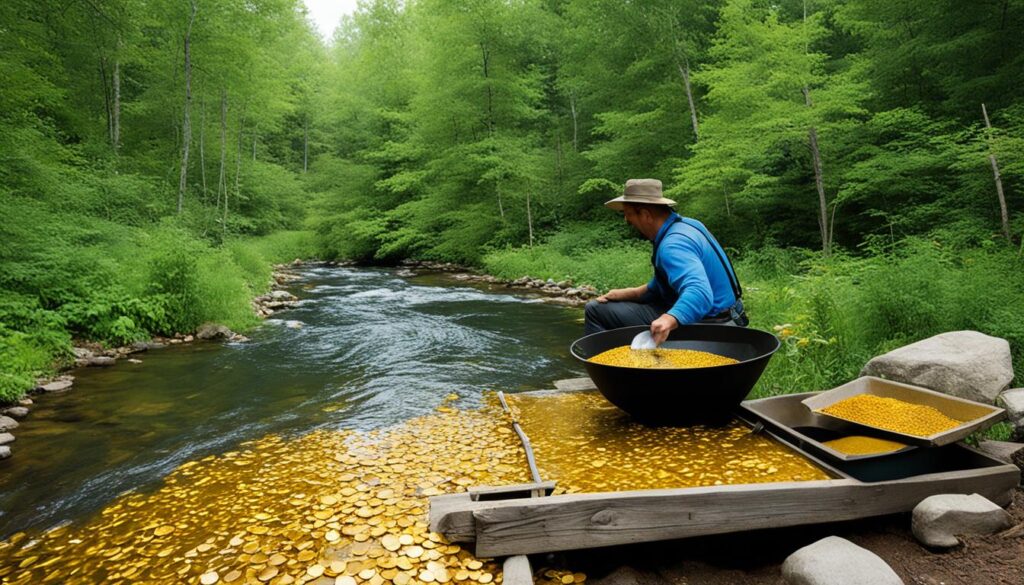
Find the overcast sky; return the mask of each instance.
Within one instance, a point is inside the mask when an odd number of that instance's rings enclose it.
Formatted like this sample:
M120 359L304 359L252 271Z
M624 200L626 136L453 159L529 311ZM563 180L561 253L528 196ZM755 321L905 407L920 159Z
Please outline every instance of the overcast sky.
M304 0L309 12L310 16L324 40L328 41L332 38L334 29L338 24L342 15L355 12L357 0Z

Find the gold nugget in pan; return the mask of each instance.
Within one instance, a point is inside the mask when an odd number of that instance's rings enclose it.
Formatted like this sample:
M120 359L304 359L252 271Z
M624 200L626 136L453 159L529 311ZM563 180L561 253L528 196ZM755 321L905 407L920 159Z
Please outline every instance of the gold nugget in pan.
M708 367L738 363L738 360L703 351L683 349L672 349L662 348L651 350L635 350L626 345L608 350L590 358L590 362L606 365L640 368L660 368L671 369Z
M823 444L835 450L848 455L861 455L887 453L897 451L907 446L898 442L857 435L852 435L824 442Z
M866 394L860 394L840 401L821 409L820 412L849 421L896 432L925 437L952 429L958 426L963 422L947 416L933 407L919 404L915 404L897 399Z

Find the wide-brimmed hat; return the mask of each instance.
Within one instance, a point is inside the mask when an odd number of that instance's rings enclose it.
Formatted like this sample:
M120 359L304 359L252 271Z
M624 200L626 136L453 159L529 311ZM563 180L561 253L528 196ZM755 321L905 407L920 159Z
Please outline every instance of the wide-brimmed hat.
M662 181L655 179L629 179L626 183L622 196L606 201L605 206L617 211L622 211L624 203L652 204L659 205L675 206L676 202L670 199L664 198L662 192Z

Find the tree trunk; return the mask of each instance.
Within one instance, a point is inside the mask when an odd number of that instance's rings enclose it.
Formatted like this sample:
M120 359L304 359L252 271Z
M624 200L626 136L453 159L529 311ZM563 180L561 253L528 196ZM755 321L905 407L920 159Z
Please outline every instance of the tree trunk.
M120 144L120 120L121 96L119 58L114 61L113 69L112 86L111 125L111 144L116 155L119 152ZM117 47L120 48L120 42Z
M104 105L107 118L108 139L113 146L113 126L111 97L106 68L106 58L101 56L99 63L99 71L101 79L104 96Z
M191 57L190 53L191 33L196 13L196 5L194 0L191 0L191 14L184 41L184 65L185 99L182 128L183 147L177 206L177 214L182 214L184 196L187 185L187 177L191 136L190 106L191 100Z
M205 161L205 100L201 98L201 115L200 130L199 145L200 165L203 199L204 203L208 203L208 194Z
M819 204L819 215L818 219L822 241L822 248L825 255L829 257L831 246L830 226L827 209L827 201L824 188L823 169L816 128L812 125L808 131L809 145L811 153ZM805 102L808 107L813 107L808 87L803 87Z
M570 100L570 107L573 123L573 148L574 152L578 152L578 118L576 104L575 93L571 90L569 94Z
M682 63L677 62L677 66L683 79L686 94L689 106L692 126L694 137L694 142L699 142L699 130L698 119L690 79L690 70L687 58L684 57Z
M227 127L228 101L227 88L223 88L221 94L220 140L220 163L218 183L217 198L215 209L216 211L220 210L222 195L225 201L227 197L226 176L226 149Z
M493 100L493 94L489 78L489 50L485 44L481 44L483 75L486 81L486 103L488 136L492 136L494 131Z
M989 150L989 159L993 170L996 189L1001 215L1001 223L1003 234L1007 241L1012 243L1009 224L1008 210L996 156L991 141L991 126L987 112L986 106L982 103L983 116L987 132L987 139Z
M501 192L500 184L496 184L496 188L497 200L499 208L499 213L501 218L504 219L504 215L502 199Z
M252 153L252 159L255 163L256 159L256 154L258 135L254 130L253 136Z
M308 121L305 121L304 126L304 134L303 157L303 173L305 174L308 169Z
M534 239L533 235L532 216L530 201L530 193L528 190L526 200L526 204L528 224L529 236L529 245L532 249Z
M237 138L236 157L236 163L234 183L234 193L237 201L240 196L240 169L241 153L243 149L243 139L245 116L246 104L243 102L242 110L240 114L240 120ZM228 216L228 198L226 194L225 197L223 215L223 222L222 227L226 236L226 228Z

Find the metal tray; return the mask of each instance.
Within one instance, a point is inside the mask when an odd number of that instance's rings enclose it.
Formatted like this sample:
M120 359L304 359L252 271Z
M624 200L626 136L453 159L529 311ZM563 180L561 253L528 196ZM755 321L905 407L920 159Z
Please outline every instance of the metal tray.
M928 447L941 446L959 441L973 432L984 429L1005 417L1004 409L944 394L923 388L870 376L865 376L833 389L819 393L803 400L803 404L820 417L842 422L860 433L912 445ZM896 399L911 403L931 406L949 417L966 422L952 429L924 437L893 431L834 417L819 411L837 402L860 394L867 394Z
M741 409L756 416L755 420L760 420L773 434L781 432L793 438L801 451L814 454L822 459L845 462L853 462L897 455L917 449L916 445L907 445L901 449L887 452L855 455L843 453L824 444L825 441L863 433L842 419L832 419L815 412L810 411L799 402L818 393L803 393L742 402ZM751 419L741 411L740 417L749 421Z
M927 449L913 448L892 453L885 456L840 460L832 457L818 441L795 429L812 427L833 429L845 433L851 429L840 419L831 419L807 410L801 401L820 393L801 393L747 401L743 402L737 412L738 416L750 424L761 423L770 435L794 448L824 468L842 477L849 477L865 483L888 482L913 478L924 475L954 472L959 474L972 469L978 473L1004 464L962 443Z

